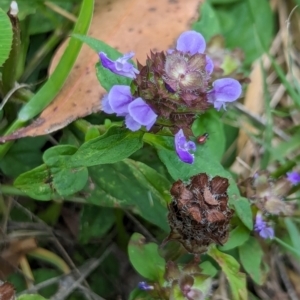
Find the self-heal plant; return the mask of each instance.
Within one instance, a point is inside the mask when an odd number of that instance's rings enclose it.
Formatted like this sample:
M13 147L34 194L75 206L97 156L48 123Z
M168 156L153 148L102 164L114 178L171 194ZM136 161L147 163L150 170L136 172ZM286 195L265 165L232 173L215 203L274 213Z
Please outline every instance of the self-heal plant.
M151 53L144 66L138 63L136 68L127 61L133 57L133 53L126 54L115 61L109 59L104 52L99 53L102 65L113 73L134 79L129 86L114 85L109 93L103 100L103 110L107 113L115 113L119 116L124 116L127 129L134 131L139 130L143 125L148 130L157 131L164 128L169 130L169 134L175 134L175 148L179 158L184 162L190 164L194 162L194 156L190 152L196 150L195 143L186 141L185 135L192 135L191 126L196 117L212 106L216 109L226 108L226 104L237 100L240 96L242 91L240 83L236 80L231 78L221 78L212 82L211 77L214 67L213 61L204 52L206 48L206 42L202 35L195 31L188 31L181 34L177 41L176 49L170 49L166 52Z

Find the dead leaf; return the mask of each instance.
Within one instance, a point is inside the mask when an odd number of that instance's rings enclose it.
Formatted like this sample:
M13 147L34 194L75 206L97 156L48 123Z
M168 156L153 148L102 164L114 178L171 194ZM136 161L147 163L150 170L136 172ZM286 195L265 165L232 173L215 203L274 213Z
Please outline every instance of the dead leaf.
M154 0L150 1L138 0L126 0L104 1L97 0L95 6L94 16L89 33L89 36L99 39L116 48L123 53L134 51L136 54L135 58L143 64L150 50L159 51L166 50L171 47L182 32L189 29L191 24L197 17L200 0ZM100 110L101 106L101 99L105 92L98 82L95 73L95 64L98 60L98 55L92 50L84 45L75 65L59 95L53 101L32 124L0 139L2 142L28 136L36 136L48 134L64 127L75 120ZM55 56L52 63L52 69L60 58L64 48L62 47Z
M10 274L15 271L15 270L19 264L20 261L24 255L37 247L36 241L32 238L27 238L29 239L16 240L12 240L7 248L3 250L0 254L0 278L3 280Z

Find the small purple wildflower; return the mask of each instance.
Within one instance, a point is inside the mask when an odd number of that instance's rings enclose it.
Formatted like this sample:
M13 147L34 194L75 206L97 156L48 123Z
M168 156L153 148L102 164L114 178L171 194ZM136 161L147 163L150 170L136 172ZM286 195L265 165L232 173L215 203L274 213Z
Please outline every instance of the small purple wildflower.
M287 179L292 183L290 184L296 185L300 183L300 173L293 171L295 172L288 172L287 175Z
M232 102L236 100L240 97L242 90L240 83L236 80L231 78L224 78L213 81L213 89L207 92L208 100L209 103L213 104L215 109L220 110L222 106L226 110L226 102ZM204 53L206 46L205 40L201 34L197 32L193 31L188 31L181 34L177 41L177 45L176 49L184 53L189 53L190 55L194 55L197 53ZM210 57L206 55L206 65L205 69L208 76L213 72L214 64ZM189 71L188 68L186 72L184 68L182 69L187 77ZM199 79L196 80L200 83Z
M109 94L103 97L102 103L102 107L103 111L109 114L115 113L119 116L125 116L125 121L126 127L132 131L136 131L140 129L144 125L148 131L154 124L156 122L157 116L148 104L140 97L135 99L132 97L129 86L121 85L116 85L111 88Z
M196 151L196 147L195 143L191 141L187 141L186 137L185 137L182 129L180 129L175 135L175 146L176 152L181 161L182 161L189 164L193 164L194 160L194 154L191 154L190 151Z
M155 288L151 285L150 285L147 283L143 281L138 283L138 288L141 290L147 291L148 290L152 290Z
M139 74L139 71L130 63L128 63L128 60L132 58L135 54L132 52L125 54L123 55L125 56L118 58L116 61L110 60L104 52L100 52L99 55L103 67L108 69L112 72L116 74L134 79L136 78L136 74Z
M236 80L231 78L222 78L224 79L219 79L214 81L213 84L213 88L212 90L208 92L208 102L213 104L215 109L219 111L222 106L225 110L226 108L226 102L232 102L236 100L240 97L242 91L240 83Z
M263 239L269 239L267 238L273 239L274 237L274 229L270 226L268 226L266 222L263 220L262 215L261 213L257 213L256 217L255 226L254 228L259 234Z

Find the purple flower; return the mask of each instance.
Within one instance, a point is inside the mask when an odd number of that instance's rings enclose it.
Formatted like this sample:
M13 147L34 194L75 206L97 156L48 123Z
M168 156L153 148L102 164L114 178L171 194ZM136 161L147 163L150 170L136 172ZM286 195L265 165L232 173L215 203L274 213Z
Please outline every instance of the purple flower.
M191 154L190 151L196 151L196 147L195 143L191 141L187 141L186 137L185 137L182 129L180 129L175 135L175 147L177 154L181 161L182 161L189 164L193 164L194 160L194 154Z
M213 104L215 109L219 110L222 106L225 110L226 108L226 102L232 102L236 100L240 97L242 90L240 83L236 80L231 78L222 78L224 79L219 79L214 81L213 84L213 88L212 90L208 92L207 97L208 95L208 102Z
M261 213L257 213L256 218L254 230L258 232L261 237L265 239L269 238L272 239L274 238L274 229L270 226L268 226L266 222L263 220L262 215Z
M131 94L129 86L121 85L114 85L111 89L108 95L104 96L102 102L102 110L108 114L116 113L119 116L125 116L125 121L126 127L132 131L137 131L144 125L148 131L153 126L157 119L157 115L145 101L140 97L135 99Z
M296 185L300 183L300 173L296 172L288 172L287 175L287 179L294 185Z
M197 53L202 53L204 52L206 47L206 43L204 37L199 33L195 31L186 31L180 35L177 41L176 49L183 52L187 53L188 52L192 55L196 54Z
M155 288L151 285L150 285L147 283L143 281L138 283L138 288L145 291L149 290L153 290Z
M116 61L110 60L104 52L100 52L99 55L103 67L108 69L112 72L116 74L134 79L139 72L132 64L127 62L130 59L134 56L133 52L128 53L123 55L125 56L118 58Z

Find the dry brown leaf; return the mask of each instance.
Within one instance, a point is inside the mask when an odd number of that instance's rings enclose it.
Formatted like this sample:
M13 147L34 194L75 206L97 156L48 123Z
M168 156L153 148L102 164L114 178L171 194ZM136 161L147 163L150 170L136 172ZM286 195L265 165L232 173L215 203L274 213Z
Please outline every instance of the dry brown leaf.
M7 276L13 272L14 272L23 256L24 255L37 247L37 246L36 242L34 238L27 238L29 239L13 240L12 240L7 248L0 253L0 277L3 281Z
M141 0L127 0L103 1L97 0L95 6L95 10L93 19L89 33L89 36L99 39L118 49L121 52L125 53L133 50L136 54L135 58L143 63L151 50L157 51L166 50L172 46L179 35L184 31L188 29L197 16L200 0L153 0L149 1ZM6 136L5 140L21 138L27 136L37 136L47 134L62 128L73 121L79 118L100 110L100 100L105 92L98 82L95 73L95 64L98 60L98 55L92 50L84 45L73 69L66 83L59 94L51 104L43 111L39 118L30 125L17 131L10 136ZM63 51L63 47L57 53L53 60L52 66L55 65L60 58Z

